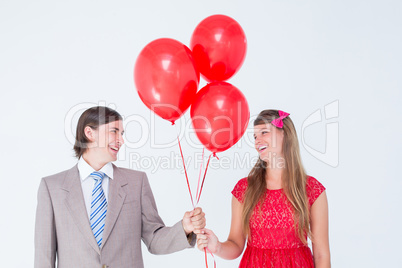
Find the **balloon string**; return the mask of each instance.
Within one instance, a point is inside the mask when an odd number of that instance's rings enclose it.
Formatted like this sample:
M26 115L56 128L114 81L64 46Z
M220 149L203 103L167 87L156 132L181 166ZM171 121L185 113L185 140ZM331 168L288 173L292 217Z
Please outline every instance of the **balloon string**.
M208 168L211 157L212 156L216 157L219 161L219 159L216 155L216 153L211 153L209 157L207 162L203 178L200 190L199 191L198 196L196 202L196 206L199 202L200 198L204 183Z
M204 248L205 258L206 268L208 268L207 255L207 250L208 252L212 257L214 262L214 268L216 268L216 261L213 254L210 252L208 248Z
M176 129L177 137L178 142L181 156L185 173L188 188L192 204L194 209L195 209L194 203L193 199L189 182L188 175L186 169L184 158L182 150L178 132L177 133L177 128L174 122L172 122L172 125L175 125ZM197 191L196 195L197 203L198 204L201 194L207 171L211 156L212 156L216 157L219 161L219 159L216 155L216 153L214 153L209 156L208 160L204 174L200 190L198 188L199 188L200 178L203 162L203 160L200 169L199 177L198 181ZM210 249L204 247L206 268L208 268L207 255L207 251L212 256L214 263L214 268L216 268L216 262L214 256L209 250ZM202 160L204 156L204 147L203 149Z
M185 173L187 184L190 196L193 208L195 208L193 199L190 186L188 177L185 164L184 158L182 150L180 141L178 131L177 133L177 129L176 127L177 137L177 138L180 150L181 156L183 163L183 165Z
M205 179L209 164L211 156L213 155L211 154L208 159L206 166L206 167L203 178L201 185L200 191L199 192L198 197L196 201L196 205L198 204L202 191Z
M204 248L205 258L206 268L208 268L208 266L207 253L206 248Z
M202 153L202 158L199 175L197 186L196 197L196 199L198 199L199 191L201 177L202 171L204 160L204 147ZM197 203L196 206L198 203L197 201Z

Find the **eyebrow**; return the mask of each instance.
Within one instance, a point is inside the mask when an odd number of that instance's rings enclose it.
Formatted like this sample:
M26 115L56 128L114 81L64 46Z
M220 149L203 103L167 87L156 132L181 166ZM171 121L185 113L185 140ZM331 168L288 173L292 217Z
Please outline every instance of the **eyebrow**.
M270 130L270 129L266 127L259 129L257 133L259 133L265 130L271 131ZM256 134L256 133L254 133L253 135L255 138Z
M110 129L120 131L120 129L116 127L114 127ZM121 132L124 133L124 130Z
M264 130L271 130L269 128L265 127L258 130L260 131L257 132L260 132Z

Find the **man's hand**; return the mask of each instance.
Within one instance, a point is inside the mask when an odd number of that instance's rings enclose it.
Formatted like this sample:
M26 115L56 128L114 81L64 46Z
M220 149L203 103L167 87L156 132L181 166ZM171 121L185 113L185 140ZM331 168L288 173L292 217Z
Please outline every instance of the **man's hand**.
M186 234L187 235L193 232L194 231L203 229L206 225L205 213L204 212L203 213L201 208L197 207L192 211L185 212L182 222L184 230Z

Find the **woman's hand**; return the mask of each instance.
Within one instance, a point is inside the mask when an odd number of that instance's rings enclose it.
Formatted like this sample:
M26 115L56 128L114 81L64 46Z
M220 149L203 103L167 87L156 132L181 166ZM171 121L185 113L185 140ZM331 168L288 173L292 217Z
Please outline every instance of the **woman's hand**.
M197 236L197 246L202 252L206 248L212 253L216 256L229 260L235 259L239 257L243 251L245 245L246 237L243 232L242 227L241 214L242 216L242 205L233 195L232 200L232 219L230 232L227 241L220 243L216 235L212 231L208 229L194 230L194 232Z
M217 253L221 244L218 239L216 235L214 234L212 230L207 229L203 229L199 234L197 231L197 246L199 250L204 251L204 248L206 248L212 253Z

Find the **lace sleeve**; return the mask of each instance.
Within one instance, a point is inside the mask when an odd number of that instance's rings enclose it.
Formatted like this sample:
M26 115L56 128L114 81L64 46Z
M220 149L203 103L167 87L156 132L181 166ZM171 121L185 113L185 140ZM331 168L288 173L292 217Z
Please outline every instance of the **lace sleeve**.
M309 203L310 208L316 200L326 188L317 180L313 177L309 176L307 179L307 182L306 189L309 202Z
M232 193L234 197L236 197L237 200L242 203L244 199L244 195L247 188L247 178L242 178L244 179L239 180L235 186L231 193Z

